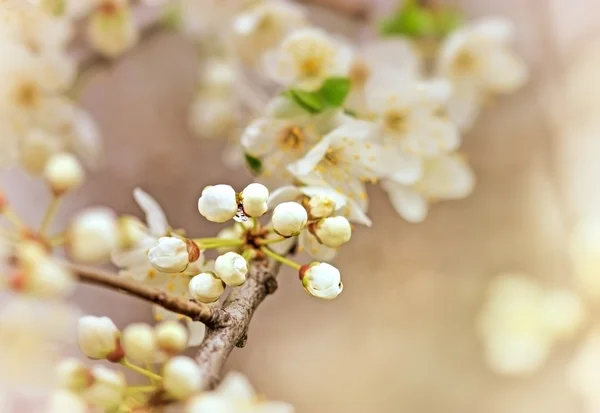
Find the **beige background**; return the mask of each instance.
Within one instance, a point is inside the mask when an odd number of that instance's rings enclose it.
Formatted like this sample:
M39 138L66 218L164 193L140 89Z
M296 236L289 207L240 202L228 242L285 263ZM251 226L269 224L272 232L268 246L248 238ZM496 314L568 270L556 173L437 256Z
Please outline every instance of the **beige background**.
M335 261L344 274L345 291L335 302L321 302L305 294L293 272L282 272L279 291L260 308L250 330L247 348L235 352L228 365L247 374L262 394L294 403L299 413L315 412L526 413L578 413L580 402L567 388L564 377L565 365L576 347L575 341L556 348L551 361L530 379L503 379L486 369L473 325L488 280L500 271L523 270L550 285L571 285L570 266L564 251L566 234L583 213L597 213L600 200L598 188L600 144L596 107L600 89L600 4L592 0L461 0L469 15L501 14L516 20L518 48L531 65L531 82L517 95L497 100L484 114L473 131L465 137L464 149L477 174L477 188L467 200L437 204L424 224L411 225L396 217L379 188L371 189L373 229L360 229ZM216 141L198 141L187 130L187 108L194 94L196 63L191 46L174 34L158 34L95 78L83 94L83 102L102 126L108 155L105 169L91 175L88 186L70 198L70 210L83 205L108 204L120 212L139 213L130 194L137 184L155 195L165 208L173 225L200 235L214 233L218 227L205 222L196 211L196 200L203 186L222 181L240 187L251 179L245 171L227 171L217 161L222 145ZM86 312L111 315L121 324L150 315L147 305L125 297L114 298L99 289L81 288L77 300ZM29 220L35 220L46 197L42 188L15 173L2 177L13 201L28 208ZM337 26L348 34L355 32L346 21ZM22 190L24 182L35 187L34 194Z

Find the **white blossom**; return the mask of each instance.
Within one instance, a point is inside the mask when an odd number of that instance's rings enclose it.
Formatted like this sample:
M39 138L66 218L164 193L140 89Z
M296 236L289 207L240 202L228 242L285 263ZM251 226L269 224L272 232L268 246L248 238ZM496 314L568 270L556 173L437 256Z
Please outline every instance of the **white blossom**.
M230 286L238 286L244 283L246 279L246 275L248 271L248 266L245 258L244 258L239 254L235 252L228 252L219 256L215 261L215 273L224 283Z
M575 391L582 399L585 413L596 413L600 407L600 395L597 390L597 384L600 379L600 332L596 326L583 341L583 343L576 353L568 367L568 375L567 375L569 387Z
M80 186L84 179L84 172L82 167L78 160L73 155L64 153L59 153L51 157L45 167L44 174L46 180L55 194L59 195L73 190Z
M327 246L333 248L337 248L350 240L352 232L352 229L349 221L344 217L338 216L336 217L329 217L319 220L314 227L313 233L317 237L318 241Z
M334 299L343 291L343 285L341 281L341 275L338 269L327 263L315 262L300 269L300 275L302 284L306 292L313 296L324 299Z
M527 80L527 69L523 61L508 47L513 38L514 28L510 22L499 18L484 18L453 32L442 45L437 62L437 72L452 82L454 91L449 107L449 115L461 128L468 129L473 123L486 96L490 94L501 93L510 93L516 90Z
M199 365L191 358L182 356L178 356L170 359L164 366L163 373L163 385L168 394L177 399L184 400L199 390L201 385L201 373Z
M126 382L123 374L103 366L93 366L91 371L93 379L93 384L81 394L85 401L95 407L106 410L110 410L114 409L120 405L124 399L126 388Z
M85 316L80 318L78 326L78 341L80 349L86 356L92 359L106 359L120 356L120 344L119 342L120 332L111 319L107 317Z
M91 385L93 381L93 377L88 367L80 360L72 358L61 360L57 368L57 377L58 385L63 389L75 392L79 392Z
M237 212L238 208L237 196L234 189L230 185L218 184L220 185L208 186L203 189L201 196L198 201L198 209L201 215L213 222L224 222L233 218Z
M100 263L109 259L111 254L119 246L119 237L116 214L109 208L96 207L98 208L90 208L79 213L70 224L67 236L67 245L70 256L77 261L88 263Z
M241 200L244 211L249 217L259 217L265 214L268 209L267 203L269 198L269 191L264 185L257 183L251 183L241 193Z
M348 45L341 41L332 37L323 30L316 28L301 28L291 33L284 38L276 49L269 51L265 56L265 68L268 74L277 82L285 86L292 86L299 89L311 91L319 88L327 78L334 76L346 76L349 70L352 58L352 50Z
M204 303L211 303L217 301L224 291L224 282L213 273L209 272L205 272L195 276L190 280L189 287L190 295L197 300Z
M272 215L272 225L275 232L285 237L296 235L307 225L308 215L304 207L296 202L285 202L276 206Z
M121 341L125 354L125 356L135 362L142 363L150 363L154 362L157 354L158 348L153 328L149 325L144 323L136 323L128 326L122 331Z

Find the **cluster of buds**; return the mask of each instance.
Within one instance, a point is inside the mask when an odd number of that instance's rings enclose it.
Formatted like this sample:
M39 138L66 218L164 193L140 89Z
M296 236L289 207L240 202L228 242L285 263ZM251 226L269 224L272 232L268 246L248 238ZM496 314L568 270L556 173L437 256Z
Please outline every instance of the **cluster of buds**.
M256 218L266 214L268 207L269 191L265 186L257 183L252 183L245 188L242 192L238 193L229 185L222 184L205 187L198 202L198 210L208 220L214 222L222 223L234 218L239 214L241 220L246 220L248 216Z

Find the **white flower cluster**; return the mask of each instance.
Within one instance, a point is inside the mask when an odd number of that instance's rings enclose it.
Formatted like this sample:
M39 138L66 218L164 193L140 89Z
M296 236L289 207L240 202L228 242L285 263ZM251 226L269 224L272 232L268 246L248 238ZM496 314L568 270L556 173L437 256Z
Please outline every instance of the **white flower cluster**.
M304 9L284 0L266 0L248 5L238 2L218 16L219 25L205 25L217 29L228 51L219 63L223 76L214 75L214 65L210 64L201 76L204 90L220 90L224 77L229 79L227 89L231 91L234 78L241 79L236 86L241 101L255 118L242 133L241 142L251 169L265 178L283 183L299 182L303 185L328 187L348 197L367 212L367 198L365 184L380 181L397 213L410 222L420 222L426 217L430 203L440 200L463 198L472 192L474 185L473 173L460 153L461 136L473 123L483 103L492 95L512 92L523 84L527 76L525 65L509 48L514 29L508 21L495 18L484 19L455 30L442 40L436 58L423 57L410 38L390 38L372 41L357 48L319 28L310 26ZM204 103L209 110L192 110L192 117L195 129L223 136L223 128L205 127L220 119L233 123L232 105ZM285 90L268 103L264 93L249 86L248 68L254 69L253 76L264 74L261 82L271 82ZM213 111L223 107L222 116L213 116ZM208 101L221 102L211 98L212 92L206 94ZM231 93L226 93L227 99L231 103Z
M511 273L499 276L493 280L489 287L489 294L478 321L478 330L484 345L485 358L491 369L500 374L513 375L523 375L530 374L540 367L548 357L555 342L572 336L582 324L585 315L583 305L578 296L567 290L557 290L547 291L523 274Z

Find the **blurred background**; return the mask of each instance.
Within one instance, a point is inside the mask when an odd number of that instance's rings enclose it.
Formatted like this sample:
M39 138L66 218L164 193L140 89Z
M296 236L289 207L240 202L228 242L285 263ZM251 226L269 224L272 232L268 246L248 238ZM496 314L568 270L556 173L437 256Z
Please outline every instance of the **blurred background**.
M299 413L315 412L526 413L566 413L584 411L582 402L566 385L567 364L579 347L587 328L574 338L555 346L548 362L527 378L508 378L493 373L485 364L475 326L477 315L484 302L487 283L501 272L522 271L549 288L575 286L567 250L569 235L579 221L600 214L600 116L600 4L593 0L448 0L464 9L469 17L500 15L513 19L517 28L517 50L527 61L531 71L530 82L516 94L494 101L467 135L463 147L478 179L474 194L467 199L435 205L424 224L409 224L397 216L378 187L370 193L373 228L358 228L351 243L334 260L344 275L345 292L334 302L317 301L302 290L293 271L284 270L279 276L280 290L261 306L251 325L247 346L234 352L227 367L247 374L260 393L295 404ZM222 165L219 155L224 145L223 141L194 139L187 127L188 109L195 93L198 60L190 44L178 34L163 32L153 34L124 57L94 74L82 95L82 102L102 127L108 163L90 177L85 188L70 196L69 207L61 211L62 225L70 212L84 205L107 204L119 212L140 214L130 193L137 185L154 195L164 207L174 227L184 227L194 234L215 234L219 227L200 218L195 205L203 186L217 182L241 187L253 179L243 167L233 171ZM121 326L139 318L152 319L148 304L91 287L81 287L76 299L85 313L111 316ZM357 21L330 10L331 5L352 11L387 6L385 1L323 0L323 7L315 6L311 18L330 30L352 37L359 34ZM11 174L1 178L10 198L33 222L48 198L43 187L25 176ZM588 327L594 323L594 307L589 303ZM34 194L23 191L24 185L34 188Z

